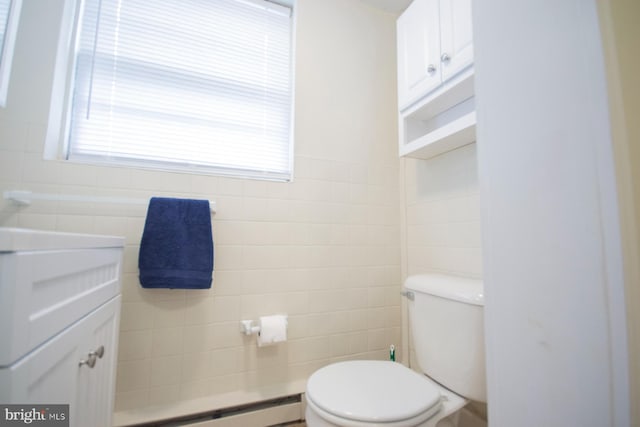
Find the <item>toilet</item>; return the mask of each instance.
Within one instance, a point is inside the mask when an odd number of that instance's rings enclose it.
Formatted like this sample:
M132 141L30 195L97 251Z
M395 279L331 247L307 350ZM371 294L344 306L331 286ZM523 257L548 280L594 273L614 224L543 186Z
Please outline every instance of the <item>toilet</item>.
M404 286L408 304L409 326L415 350L416 360L423 375L399 363L368 360L348 361L331 364L316 371L309 378L306 389L306 422L309 427L356 427L373 426L396 427L457 427L460 411L470 400L486 402L486 381L484 363L483 298L483 282L477 280L438 274L422 274L408 277Z

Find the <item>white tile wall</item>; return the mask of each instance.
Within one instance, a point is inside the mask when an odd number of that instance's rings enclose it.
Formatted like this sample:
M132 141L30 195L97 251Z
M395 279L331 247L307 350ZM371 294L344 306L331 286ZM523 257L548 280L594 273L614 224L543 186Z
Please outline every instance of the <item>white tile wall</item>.
M31 73L22 73L20 67L38 67L42 74L51 68L51 55L39 55L38 49L52 48L48 35L36 33L19 39L8 108L0 110L0 190L21 189L47 193L82 194L129 197L171 196L216 199L218 211L213 220L215 242L215 279L211 291L142 290L137 279L137 257L146 208L141 206L100 205L84 203L39 202L22 209L0 200L0 225L126 236L123 300L117 381L116 410L125 410L232 391L239 391L304 378L319 367L334 360L386 357L389 344L400 344L400 275L399 163L396 151L395 78L395 17L364 6L357 0L298 0L296 77L295 182L276 183L112 167L102 167L42 160L49 91L29 91ZM239 320L280 312L289 313L289 342L270 348L256 348L255 339L239 334ZM39 2L27 5L22 32L35 28L27 22L30 16L46 16L34 9L43 5ZM21 106L34 104L33 112L15 114L12 105L19 97Z
M429 272L440 272L476 278L482 278L482 263L479 195L477 173L476 144L471 144L428 160L405 159L405 163L406 243L406 266L408 275Z

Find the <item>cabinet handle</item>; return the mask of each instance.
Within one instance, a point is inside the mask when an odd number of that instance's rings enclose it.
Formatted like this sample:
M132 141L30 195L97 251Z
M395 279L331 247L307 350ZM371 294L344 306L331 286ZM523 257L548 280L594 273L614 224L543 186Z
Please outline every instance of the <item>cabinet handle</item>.
M433 64L429 64L427 68L427 70L429 74L433 74L436 70L436 68Z
M450 61L450 57L446 52L441 55L441 61L445 63Z
M88 354L88 357L85 361L84 359L79 362L79 367L83 367L81 366L86 365L90 368L92 368L95 366L97 358L96 355L91 352L91 353Z

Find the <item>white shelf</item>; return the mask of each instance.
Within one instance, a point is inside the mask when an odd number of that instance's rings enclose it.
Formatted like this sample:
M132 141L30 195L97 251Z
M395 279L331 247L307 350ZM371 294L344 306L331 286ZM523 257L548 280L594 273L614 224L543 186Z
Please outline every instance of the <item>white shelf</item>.
M437 88L409 107L399 113L399 155L414 158L427 159L468 144L475 142L475 128L476 118L474 100L473 67L470 67Z
M476 116L475 112L471 112L411 142L400 147L400 156L403 156L422 159L428 159L438 155L455 149L468 144L475 142L475 134Z

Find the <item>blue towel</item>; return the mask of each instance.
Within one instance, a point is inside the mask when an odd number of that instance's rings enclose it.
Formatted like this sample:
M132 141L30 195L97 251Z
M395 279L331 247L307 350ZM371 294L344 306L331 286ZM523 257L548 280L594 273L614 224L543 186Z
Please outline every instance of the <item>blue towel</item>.
M210 207L208 200L198 200L163 198L154 198L150 201L141 242L139 256L140 283L146 288L204 289L211 287L213 266L213 244Z

